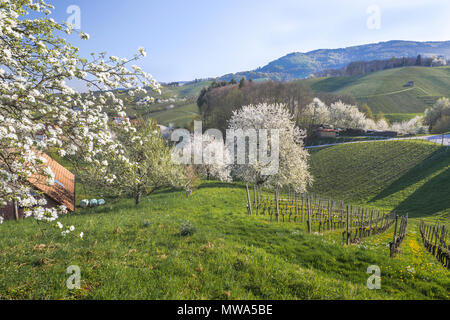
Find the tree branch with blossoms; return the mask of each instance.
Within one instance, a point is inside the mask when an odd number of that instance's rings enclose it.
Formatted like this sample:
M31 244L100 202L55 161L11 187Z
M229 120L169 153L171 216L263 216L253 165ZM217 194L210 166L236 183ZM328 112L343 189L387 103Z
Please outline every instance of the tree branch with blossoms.
M98 157L107 153L125 162L129 162L122 148L114 138L108 126L109 119L106 110L106 106L119 116L124 116L124 104L137 92L147 94L149 90L159 92L159 86L151 76L136 66L126 67L131 63L146 55L144 48L139 48L138 53L130 59L113 57L107 58L105 53L93 55L90 60L80 57L77 48L68 43L61 35L74 33L71 25L58 23L48 17L54 7L42 1L22 0L1 0L0 5L0 207L14 200L25 209L26 216L33 217L38 220L55 221L59 214L64 213L64 209L48 209L42 196L36 195L29 180L32 175L37 173L47 178L47 184L54 184L54 174L42 159L42 154L50 149L57 151L62 156L80 154L86 162L95 162ZM77 92L66 83L72 80L77 80L86 84L87 92L81 93ZM118 88L132 89L126 95L117 93ZM124 121L121 125L129 131L132 127L130 121ZM89 35L81 32L80 37L85 40L89 40ZM30 19L30 12L39 17ZM146 101L152 101L151 97L147 97ZM107 172L105 167L100 169Z

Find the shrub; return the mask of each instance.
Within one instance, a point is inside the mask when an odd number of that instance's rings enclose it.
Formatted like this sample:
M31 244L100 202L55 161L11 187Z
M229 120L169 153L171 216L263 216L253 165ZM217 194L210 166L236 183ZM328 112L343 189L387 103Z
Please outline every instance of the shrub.
M148 221L144 221L143 224L144 227L147 228L151 226L152 224L152 222Z
M445 133L450 131L450 116L442 116L436 123L433 128L432 131L432 133L437 134Z
M196 229L194 225L190 222L188 221L184 221L181 223L180 230L180 235L186 237L184 236L189 236L193 235L196 231Z

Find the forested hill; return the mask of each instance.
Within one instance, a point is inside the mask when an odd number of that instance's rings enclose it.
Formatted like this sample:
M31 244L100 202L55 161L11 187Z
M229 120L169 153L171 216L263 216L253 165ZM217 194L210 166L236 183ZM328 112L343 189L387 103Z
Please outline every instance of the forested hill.
M248 78L250 77L254 80L260 79L285 80L298 79L307 77L314 73L328 69L337 69L342 68L352 62L357 61L386 60L395 57L415 57L420 54L424 56L441 55L450 58L450 41L434 42L423 42L394 40L392 41L335 49L320 49L305 53L298 52L292 53L271 62L265 66L255 70L226 75L220 78L228 81L233 78L238 79L244 76Z

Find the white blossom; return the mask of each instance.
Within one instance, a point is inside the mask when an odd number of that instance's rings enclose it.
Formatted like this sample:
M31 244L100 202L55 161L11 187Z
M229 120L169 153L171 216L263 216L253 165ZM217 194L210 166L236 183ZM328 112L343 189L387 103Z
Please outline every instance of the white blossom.
M305 192L307 188L312 182L312 177L309 172L308 159L309 155L302 144L307 132L300 130L295 124L288 110L284 105L278 104L264 104L245 106L234 112L229 122L229 129L236 130L242 129L243 130L254 129L257 133L261 130L277 130L279 137L279 143L278 147L279 151L279 167L276 174L266 176L261 173L264 168L264 164L260 160L253 164L249 163L244 165L235 164L233 170L236 176L247 182L272 187L278 187L291 186L297 192Z
M122 87L147 88L159 92L159 86L151 76L139 68L129 69L125 64L136 61L141 56L145 56L145 50L139 48L139 54L130 59L122 58L105 59L105 54L94 54L90 59L78 58L78 49L59 36L60 32L73 33L73 28L64 23L60 24L46 16L54 7L42 1L36 3L30 1L4 1L0 2L0 176L0 205L4 205L15 199L24 207L25 215L41 221L54 221L67 210L63 208L55 209L44 208L42 197L34 194L29 178L36 173L45 176L49 185L55 183L55 176L42 160L42 154L50 148L64 158L82 154L86 162L93 162L101 155L107 153L114 157L127 161L121 146L114 138L109 127L109 119L103 106L107 104L117 113L122 113L127 98L116 93L115 89ZM81 95L68 85L70 78L85 82L90 89ZM131 131L132 126L127 120L121 125ZM79 37L89 40L89 34L81 32Z

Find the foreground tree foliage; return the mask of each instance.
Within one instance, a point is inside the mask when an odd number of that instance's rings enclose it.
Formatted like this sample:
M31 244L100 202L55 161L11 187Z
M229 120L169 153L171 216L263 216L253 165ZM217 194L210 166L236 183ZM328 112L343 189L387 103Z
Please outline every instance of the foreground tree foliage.
M450 99L443 97L436 102L432 107L427 109L425 113L425 119L424 123L429 126L430 131L433 133L444 133L450 131Z
M352 129L375 130L373 129L381 130L385 130L389 127L386 121L382 119L375 121L372 119L367 117L366 114L360 111L357 106L344 103L340 101L328 105L317 98L315 98L312 103L305 108L300 118L300 123L302 127L307 128L312 131L314 127L324 124L332 125L337 128L346 129L352 128Z
M97 158L99 162L98 166L83 163L81 158L77 162L77 171L82 181L93 190L101 189L103 193L111 197L132 196L137 206L141 201L143 196L147 196L162 188L175 187L189 189L191 181L188 177L187 168L173 163L171 157L171 149L161 136L156 122L150 120L140 122L131 129L116 125L112 129L117 144L121 145L123 156L127 158L129 162L125 162L120 158L116 158L114 154L106 153ZM105 185L105 176L110 177Z
M129 159L120 141L116 140L108 128L108 117L104 111L104 105L108 104L113 112L120 116L126 116L122 108L127 97L117 95L113 89L122 88L138 88L127 92L132 96L137 92L146 93L146 88L159 90L158 84L150 76L134 65L130 70L125 65L147 54L142 47L132 59L107 58L105 54L93 55L89 60L79 57L77 48L68 43L62 36L73 33L72 26L58 23L48 17L54 7L42 1L22 0L0 1L0 206L4 206L11 201L15 201L26 210L26 216L33 216L37 219L53 221L57 218L57 210L44 208L45 200L33 192L29 180L33 174L38 173L48 178L49 185L54 183L54 175L51 169L47 167L41 154L50 149L55 150L62 156L78 154L85 162L97 165L109 182L114 182L113 176L107 176L107 165L98 160L103 156L114 157L124 165L132 167L135 163ZM80 95L67 85L67 81L75 79L85 83L88 91ZM126 120L121 124L124 130L131 130L130 122ZM80 32L81 39L89 40L89 35ZM33 11L33 19L28 15Z
M310 134L319 126L325 124L332 125L336 128L345 129L376 130L384 131L385 130L391 130L403 134L417 134L426 133L427 129L423 124L423 117L418 116L410 120L390 125L382 114L378 114L375 120L368 117L366 113L360 111L357 106L346 104L341 101L327 105L319 99L315 98L312 103L305 108L300 118L300 123L302 127L307 128Z

